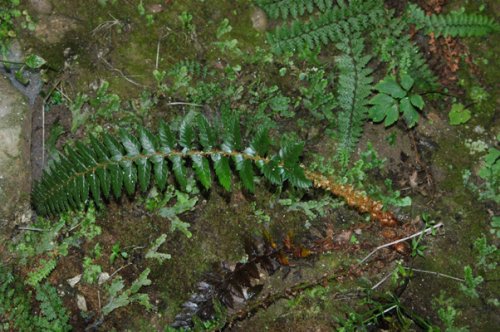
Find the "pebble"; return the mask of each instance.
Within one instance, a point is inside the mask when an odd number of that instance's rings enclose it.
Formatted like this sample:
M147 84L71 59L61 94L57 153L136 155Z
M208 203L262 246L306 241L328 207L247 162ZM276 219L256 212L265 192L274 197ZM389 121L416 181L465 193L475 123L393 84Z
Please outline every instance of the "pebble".
M36 13L41 14L48 15L52 13L53 7L50 1L48 0L30 0L29 3L32 8Z
M268 26L268 21L267 16L263 10L258 8L256 8L251 15L251 19L253 28L259 32L263 32L267 30Z

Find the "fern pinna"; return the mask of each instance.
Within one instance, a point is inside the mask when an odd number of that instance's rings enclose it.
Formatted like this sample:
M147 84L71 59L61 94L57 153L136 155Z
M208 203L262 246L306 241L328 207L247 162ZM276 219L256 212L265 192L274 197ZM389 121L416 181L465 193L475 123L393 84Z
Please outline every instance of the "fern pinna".
M437 36L450 36L454 37L458 36L467 37L474 37L483 36L496 31L500 31L500 25L496 23L494 19L482 15L465 13L451 13L439 15L434 14L429 16L419 7L414 4L412 4L408 7L407 14L410 23L416 24L419 29L425 29L427 33L433 33Z
M232 186L232 169L236 169L244 187L252 193L255 189L254 184L255 166L265 178L274 184L280 185L287 181L292 185L299 188L318 187L344 198L349 205L369 214L375 219L386 225L396 225L396 219L391 213L383 210L381 203L372 200L362 192L358 192L351 186L337 184L334 180L306 170L299 162L304 143L295 142L282 146L278 153L270 153L270 141L266 129L258 130L247 146L243 145L238 117L227 112L223 112L221 129L210 124L204 116L198 115L195 120L182 122L176 137L165 123L161 122L157 135L153 135L148 129L140 128L137 137L124 130L120 131L119 140L108 134L103 135L102 142L94 137L90 137L90 145L85 145L77 142L74 148L70 148L46 169L40 181L35 184L32 197L37 212L43 215L56 213L81 207L91 198L100 205L102 195L107 199L120 197L123 190L130 196L136 191L137 184L141 191L148 190L152 177L156 186L162 191L167 185L170 171L181 188L186 188L188 176L188 166L191 165L200 184L208 190L212 185L212 167L221 186L229 191Z
M345 34L344 40L336 45L338 49L342 52L336 59L336 63L340 72L338 84L338 94L337 99L341 110L338 114L339 142L339 153L341 156L340 160L343 165L347 167L348 157L355 148L363 132L363 127L368 111L367 105L368 101L368 97L371 93L371 84L374 80L371 76L372 70L367 65L372 56L362 54L364 47L364 40L357 34L351 34L347 23L344 27Z
M313 13L315 9L317 9L322 12L323 12L329 9L333 6L333 0L255 0L256 4L264 10L270 18L275 19L281 18L286 20L289 16L296 18L303 15L307 12L309 14Z
M288 51L300 50L306 48L313 49L327 44L339 42L343 37L345 32L342 26L348 21L352 32L360 32L382 20L384 13L384 8L382 3L378 0L367 1L359 0L353 0L346 2L343 0L339 0L337 5L326 11L316 18L315 17L306 22L294 21L291 26L285 25L279 27L272 33L267 36L274 51L279 54Z

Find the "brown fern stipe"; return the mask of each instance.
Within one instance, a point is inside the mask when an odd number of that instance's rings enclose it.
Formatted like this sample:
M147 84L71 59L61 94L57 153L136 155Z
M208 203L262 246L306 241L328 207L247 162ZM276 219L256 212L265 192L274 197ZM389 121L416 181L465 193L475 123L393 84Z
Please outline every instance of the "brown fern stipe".
M304 175L313 182L314 187L326 190L336 196L341 197L345 200L347 204L362 213L369 213L372 219L380 222L382 226L393 227L399 224L394 214L389 211L384 211L382 203L372 199L364 193L357 190L352 186L347 184L338 184L331 178L329 178L321 174L305 170Z

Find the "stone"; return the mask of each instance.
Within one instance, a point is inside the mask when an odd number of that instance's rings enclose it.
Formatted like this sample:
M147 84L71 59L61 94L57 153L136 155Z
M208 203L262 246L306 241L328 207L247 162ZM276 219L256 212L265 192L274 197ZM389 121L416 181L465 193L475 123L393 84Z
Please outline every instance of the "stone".
M30 214L31 171L30 162L30 149L31 119L30 108L24 96L11 85L8 78L0 74L0 230L1 228L0 237L8 236L16 225L27 221L25 216Z
M78 309L84 312L88 311L88 310L85 298L83 295L79 294L77 294L77 305Z
M77 25L75 20L64 16L56 15L47 16L41 17L38 23L34 32L34 35L39 39L46 43L55 44L62 41L65 34L70 31L76 29Z
M3 74L9 78L12 85L23 94L27 97L30 105L34 105L36 99L43 85L43 82L39 71L24 70L22 73L23 77L30 83L26 85L21 84L17 79L15 73L22 66L13 64L9 70L0 65L0 74ZM19 42L16 40L9 45L9 49L5 57L0 57L3 60L14 62L24 62L25 56L22 51L22 47Z
M30 0L29 3L31 7L36 13L44 15L48 15L52 13L53 7L50 1L48 0Z
M268 21L266 13L261 9L257 8L255 8L251 15L251 19L253 28L259 32L263 32L267 30L268 26Z

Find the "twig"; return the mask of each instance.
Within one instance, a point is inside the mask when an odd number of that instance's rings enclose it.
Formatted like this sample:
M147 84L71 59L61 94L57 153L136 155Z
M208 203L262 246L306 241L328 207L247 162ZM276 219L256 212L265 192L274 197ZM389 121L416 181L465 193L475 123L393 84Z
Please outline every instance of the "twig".
M41 167L44 168L45 166L45 100L42 105L42 162Z
M392 275L394 271L392 271L390 272L383 277L378 283L373 286L372 286L371 290L375 290L377 288L382 284Z
M99 59L104 62L109 69L118 73L127 81L136 86L143 87L145 86L141 84L136 82L127 76L119 69L112 66L103 56L99 56Z
M382 245L377 247L359 262L358 265L362 264L363 263L375 253L379 250L385 248L386 248L398 243L403 242L421 235L426 234L430 232L435 229L439 228L443 226L443 222L441 222L421 231L414 234L398 240Z
M203 105L198 104L194 103L182 102L170 102L172 103L167 103L166 106L190 106L199 107L203 107Z
M445 274L439 272L426 270L417 269L409 267L404 267L404 269L421 273L424 273L434 275L440 277L448 278L454 280L461 282L464 282L465 280L461 278L456 277Z
M405 269L411 271L422 273L429 274L450 279L461 282L462 282L466 281L464 279L452 276L442 273L439 272L426 270L418 269L410 267L402 267ZM394 271L392 271L386 275L376 284L371 288L371 290L375 290L377 288L382 284L392 275Z
M18 227L18 229L22 230L33 231L42 232L46 231L44 229L29 227Z
M161 38L160 38L157 43L157 48L156 57L155 68L157 71L159 63L159 58L160 48Z
M111 280L114 275L123 269L131 265L132 265L132 263L128 263L128 264L122 266L115 271L111 274L108 280Z

